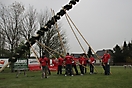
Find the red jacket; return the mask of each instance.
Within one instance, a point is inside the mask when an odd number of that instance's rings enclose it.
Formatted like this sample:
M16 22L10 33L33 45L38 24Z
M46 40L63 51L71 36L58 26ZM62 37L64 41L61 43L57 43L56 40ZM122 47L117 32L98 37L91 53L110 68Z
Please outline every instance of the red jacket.
M54 66L58 66L58 62L55 58L54 60L53 58L52 63Z
M80 57L79 59L79 63L82 65L84 65L85 59L84 57Z
M42 66L47 66L48 62L48 58L46 57L42 58L40 58L39 61Z
M87 63L88 58L85 58L84 63L85 66Z
M92 64L96 61L95 60L93 57L90 57L90 59L89 63Z
M65 64L72 64L73 59L72 56L68 55L67 55L64 60L65 60Z
M72 59L73 57L72 65L76 65L76 61L77 61L73 56Z
M58 65L63 65L63 58L58 58Z
M104 54L102 62L106 64L107 62L108 64L108 60L110 59L110 54L106 53L108 54Z

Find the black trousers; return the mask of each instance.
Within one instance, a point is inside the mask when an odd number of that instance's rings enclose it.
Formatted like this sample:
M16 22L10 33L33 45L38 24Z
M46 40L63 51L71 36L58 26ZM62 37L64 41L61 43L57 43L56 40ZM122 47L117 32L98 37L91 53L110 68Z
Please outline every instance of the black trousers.
M82 74L84 74L84 66L80 65L79 65L81 73Z
M105 75L110 75L110 65L106 64L105 65Z
M58 65L58 69L57 74L62 74L62 65Z
M77 76L78 74L77 66L76 65L72 65L72 69L73 67L76 73Z
M85 66L84 71L84 73L87 73L87 67L86 69L87 64L83 65Z
M67 64L66 67L66 73L64 74L69 75L73 75L72 72L72 64Z
M45 79L47 77L47 73L48 67L46 66L42 66L42 77L43 79L45 75Z
M102 66L105 72L105 64L102 63Z
M90 73L94 73L94 68L93 64L90 64Z

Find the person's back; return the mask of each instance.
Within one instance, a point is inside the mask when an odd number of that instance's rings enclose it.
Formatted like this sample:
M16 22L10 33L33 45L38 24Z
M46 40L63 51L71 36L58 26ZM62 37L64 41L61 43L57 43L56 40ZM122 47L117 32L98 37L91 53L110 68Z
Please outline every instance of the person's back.
M59 57L61 58L58 58L58 65L62 65L63 63L63 58Z
M58 61L58 69L57 74L62 74L62 71L63 59L61 56L59 56Z
M67 55L66 55L64 60L66 65L66 71L65 75L66 77L69 73L72 77L73 76L72 69L72 63L73 59L72 56L68 55L70 54L68 52Z
M64 63L68 64L72 64L72 57L68 55L65 57L65 61L67 62Z
M48 58L46 57L42 57L44 58L40 58L40 60L39 60L42 66L46 66L48 62Z

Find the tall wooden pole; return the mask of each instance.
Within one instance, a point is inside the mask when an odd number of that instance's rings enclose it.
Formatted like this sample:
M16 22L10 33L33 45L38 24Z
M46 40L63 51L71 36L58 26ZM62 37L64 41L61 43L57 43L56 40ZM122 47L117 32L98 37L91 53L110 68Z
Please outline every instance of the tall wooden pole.
M100 60L100 59L93 49L90 45L86 40L79 30L74 23L68 14L66 12L66 16L67 15L69 19L72 23L78 32L86 43L91 49L95 55L96 55L99 60Z
M11 65L11 62L8 62L7 64L3 66L0 70L0 72L4 70L10 63Z
M88 59L88 57L86 53L79 40L77 36L70 23L68 19L68 15L66 13L65 15L67 20L72 30L72 31L74 34L79 44L87 57ZM94 65L92 64L94 68L96 71L97 72L98 72Z
M58 36L60 41L62 50L64 50L64 54L66 55L66 50L63 43L59 30L57 22L56 23L54 18L54 20L55 24L57 32L58 32ZM51 11L54 17L55 13L54 10L51 9Z
M47 46L44 45L38 41L36 41L38 44L42 46L42 48L46 49L44 48L46 48L60 55L64 57L65 56L56 51L52 49Z

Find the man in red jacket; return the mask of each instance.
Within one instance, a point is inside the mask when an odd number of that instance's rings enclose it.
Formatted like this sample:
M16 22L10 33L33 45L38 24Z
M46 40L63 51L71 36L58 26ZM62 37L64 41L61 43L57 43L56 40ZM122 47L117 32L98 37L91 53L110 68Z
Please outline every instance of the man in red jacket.
M88 62L88 58L86 57L89 57L85 54L84 53L85 58L84 63L85 68L84 69L84 73L87 73L87 67L86 69Z
M44 78L44 75L46 79L47 77L48 65L48 58L44 55L43 54L42 58L39 59L39 61L42 67L42 78Z
M72 56L68 55L70 54L68 52L64 59L66 67L66 71L65 75L66 77L69 73L71 77L72 75L73 77L72 68L72 63L73 59Z
M62 74L62 70L63 60L62 56L60 55L58 59L58 69L57 74Z
M77 60L75 59L74 55L70 55L73 57L72 65L72 69L73 67L76 73L76 75L79 75L77 68L76 63ZM73 73L73 68L72 71Z
M107 50L106 52L105 50L105 55L104 53L102 62L105 67L105 75L110 75L110 64L109 66L110 60L110 55Z
M85 68L84 64L85 60L85 55L81 54L80 58L79 59L79 65L81 73L81 75L84 75L84 66Z
M93 56L91 55L89 60L90 66L90 74L93 74L94 72L94 66L95 60Z

